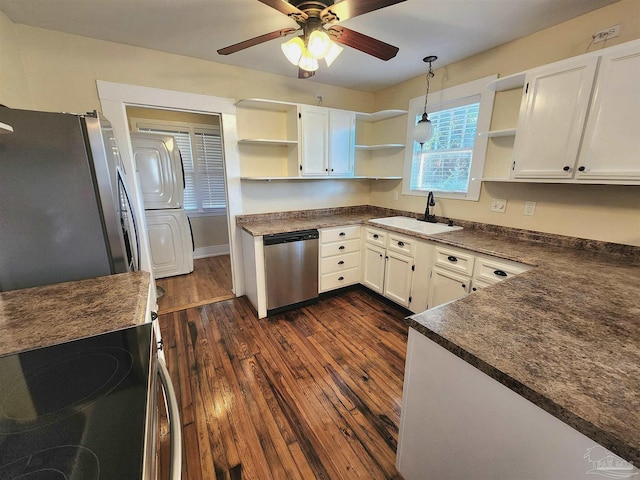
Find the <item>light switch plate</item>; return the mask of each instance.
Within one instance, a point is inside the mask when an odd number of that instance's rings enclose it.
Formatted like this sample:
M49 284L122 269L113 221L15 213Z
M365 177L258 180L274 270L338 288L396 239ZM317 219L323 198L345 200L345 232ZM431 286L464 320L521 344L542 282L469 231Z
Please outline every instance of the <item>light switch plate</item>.
M492 199L491 206L491 211L502 213L504 213L506 209L507 200L505 199Z
M525 203L524 210L524 215L527 216L533 216L535 211L536 204L537 203L532 201L528 201Z

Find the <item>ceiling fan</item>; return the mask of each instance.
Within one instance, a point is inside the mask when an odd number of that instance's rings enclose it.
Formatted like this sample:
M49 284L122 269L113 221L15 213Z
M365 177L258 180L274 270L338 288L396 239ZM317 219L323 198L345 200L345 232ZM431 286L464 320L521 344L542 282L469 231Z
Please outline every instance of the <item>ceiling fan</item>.
M262 43L298 32L302 34L283 44L282 48L289 61L299 66L298 78L308 78L313 76L318 67L317 60L323 57L330 64L342 49L333 42L351 47L385 61L395 57L399 49L394 46L342 26L335 23L405 1L407 0L343 0L336 2L332 0L257 0L288 16L298 23L299 28L286 28L258 36L217 50L219 55L228 55Z

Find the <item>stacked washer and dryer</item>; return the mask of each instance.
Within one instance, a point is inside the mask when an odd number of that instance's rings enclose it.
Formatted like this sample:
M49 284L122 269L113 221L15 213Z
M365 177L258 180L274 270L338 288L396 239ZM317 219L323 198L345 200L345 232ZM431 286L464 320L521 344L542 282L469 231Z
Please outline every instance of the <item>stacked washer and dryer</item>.
M152 259L153 273L155 279L190 273L193 269L193 257L194 245L190 223L184 208L184 190L185 184L182 160L174 137L152 133L130 132L135 162L142 191Z

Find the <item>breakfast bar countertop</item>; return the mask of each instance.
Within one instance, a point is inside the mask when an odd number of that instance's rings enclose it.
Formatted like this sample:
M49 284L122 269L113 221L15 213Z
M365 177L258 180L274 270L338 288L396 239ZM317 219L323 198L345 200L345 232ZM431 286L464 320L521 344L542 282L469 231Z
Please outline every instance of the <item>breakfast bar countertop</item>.
M546 411L635 465L640 466L640 312L640 248L636 247L492 226L461 224L465 229L428 236L394 228L386 228L442 244L531 265L535 268L503 282L480 290L455 301L408 317L408 325ZM368 220L399 213L365 211L323 214L316 218L247 218L238 225L253 235L264 235L294 228L321 228L356 223L381 228Z
M134 272L106 276L89 279L10 291L0 293L0 355L6 355L74 340L125 328L144 323L150 282L149 272Z

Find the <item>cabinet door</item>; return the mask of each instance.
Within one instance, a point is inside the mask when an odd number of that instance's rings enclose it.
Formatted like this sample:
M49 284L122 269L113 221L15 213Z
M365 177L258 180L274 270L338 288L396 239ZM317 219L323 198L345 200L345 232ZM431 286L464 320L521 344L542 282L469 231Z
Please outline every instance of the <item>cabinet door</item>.
M401 305L408 307L410 302L409 302L411 287L413 259L409 257L387 250L387 254L384 278L384 296Z
M328 175L328 110L325 108L309 106L305 106L301 108L301 126L300 130L301 154L301 173L305 176Z
M355 113L346 111L335 110L331 110L329 116L329 175L344 175L353 175L355 140Z
M585 132L576 178L587 179L640 180L640 45L635 46L604 55L601 59L593 99Z
M383 293L383 286L385 270L385 250L379 247L365 243L363 248L362 269L362 283L369 288L379 293Z
M469 293L470 278L437 268L433 268L431 280L428 307L432 308L445 303L452 301Z
M514 178L572 178L592 89L598 58L591 57L584 59L570 61L535 69L527 74L514 145Z

